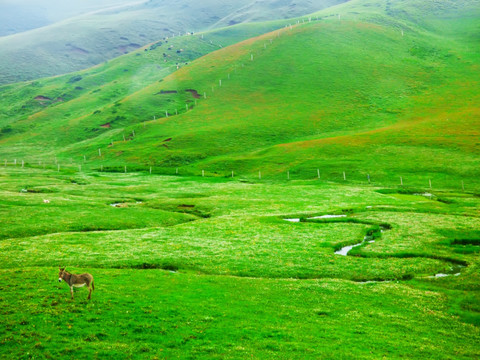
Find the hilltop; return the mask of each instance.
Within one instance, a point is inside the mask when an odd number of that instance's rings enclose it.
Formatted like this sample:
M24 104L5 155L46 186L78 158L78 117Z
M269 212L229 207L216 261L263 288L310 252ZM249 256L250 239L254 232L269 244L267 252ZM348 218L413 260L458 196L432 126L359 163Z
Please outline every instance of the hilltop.
M279 0L220 2L213 0L194 2L188 0L170 1L159 0L115 1L104 0L95 3L89 2L73 5L58 4L52 11L49 6L42 10L42 5L30 6L29 2L0 5L0 10L7 14L13 11L20 16L9 16L5 21L5 31L19 31L30 28L31 30L0 37L0 84L4 84L62 74L87 68L132 51L163 38L182 35L243 23L275 20L295 17L343 2L344 0L319 0L307 1Z

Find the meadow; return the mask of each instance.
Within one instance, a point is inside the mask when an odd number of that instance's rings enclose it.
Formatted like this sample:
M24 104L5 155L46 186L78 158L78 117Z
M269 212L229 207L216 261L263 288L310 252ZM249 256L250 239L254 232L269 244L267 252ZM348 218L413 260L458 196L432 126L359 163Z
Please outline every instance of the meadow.
M473 358L479 356L479 270L479 197L472 193L444 189L425 196L426 190L310 180L287 181L151 175L147 173L76 173L9 166L0 168L1 198L0 256L2 321L0 335L2 357L23 359L68 357L81 358L285 358ZM89 303L86 289L75 290L75 300L70 300L68 286L57 281L59 265L74 273L91 272L95 279L95 290ZM347 257L333 253L342 246L359 243L369 232L375 241L355 248ZM327 214L347 217L314 220L309 218ZM460 275L449 274L456 265ZM299 222L284 221L298 217ZM451 276L434 277L445 272Z
M298 19L233 26L204 33L159 40L129 54L76 73L0 86L0 358L23 359L106 359L255 359L358 358L468 359L480 357L480 261L479 100L478 1L354 0ZM96 288L89 302L86 289L77 289L72 301L67 285L58 282L58 268L66 266L73 273L91 272ZM347 256L335 253L353 245Z

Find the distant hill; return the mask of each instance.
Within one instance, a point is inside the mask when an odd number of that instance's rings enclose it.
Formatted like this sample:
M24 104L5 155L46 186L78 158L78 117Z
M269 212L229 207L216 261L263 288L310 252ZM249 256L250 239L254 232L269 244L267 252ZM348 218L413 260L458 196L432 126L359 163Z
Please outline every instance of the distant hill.
M54 0L43 1L33 0L2 0L0 3L0 36L5 36L34 29L45 26L76 16L120 5L134 2L134 0L88 0L76 1Z
M0 5L0 17L3 21L0 30L4 34L15 32L14 35L0 37L0 84L10 83L66 73L83 69L132 51L150 42L159 40L164 37L219 28L240 23L289 18L307 14L347 0L265 0L261 1L243 0L232 2L213 0L194 2L187 0L170 1L162 0L108 0L79 2L74 4L56 1L48 6L33 5L31 0L15 2L9 0ZM19 32L29 29L34 29L26 32Z
M237 173L285 174L288 169L293 176L315 177L318 169L321 174L339 177L344 171L364 180L368 173L377 179L405 177L463 180L479 181L480 96L479 47L477 28L480 24L479 1L443 1L440 9L437 1L404 1L357 0L304 17L268 25L282 28L212 52L218 42L236 38L241 34L258 31L260 24L240 25L212 32L162 41L98 67L66 76L0 87L2 114L1 118L0 159L21 158L53 162L54 157L65 163L85 161L93 167L145 169L151 166L167 173L178 167L184 172L197 174L204 169L210 174L226 176L233 170Z

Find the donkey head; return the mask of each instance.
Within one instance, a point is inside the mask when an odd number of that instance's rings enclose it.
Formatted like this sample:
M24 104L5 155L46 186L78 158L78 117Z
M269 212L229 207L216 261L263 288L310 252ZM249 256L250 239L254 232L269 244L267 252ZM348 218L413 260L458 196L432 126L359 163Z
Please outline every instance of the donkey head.
M59 277L58 281L61 282L63 280L63 276L64 276L66 272L65 269L66 269L65 267L63 268L60 267L59 270Z

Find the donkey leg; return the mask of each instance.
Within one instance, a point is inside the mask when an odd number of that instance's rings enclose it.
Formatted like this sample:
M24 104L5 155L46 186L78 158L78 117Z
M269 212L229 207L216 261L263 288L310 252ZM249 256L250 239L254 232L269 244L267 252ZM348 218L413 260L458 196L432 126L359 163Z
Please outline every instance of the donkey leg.
M92 299L91 298L92 289L89 285L89 291L88 300Z
M73 286L71 286L70 289L71 295L71 299L74 299L73 290Z

